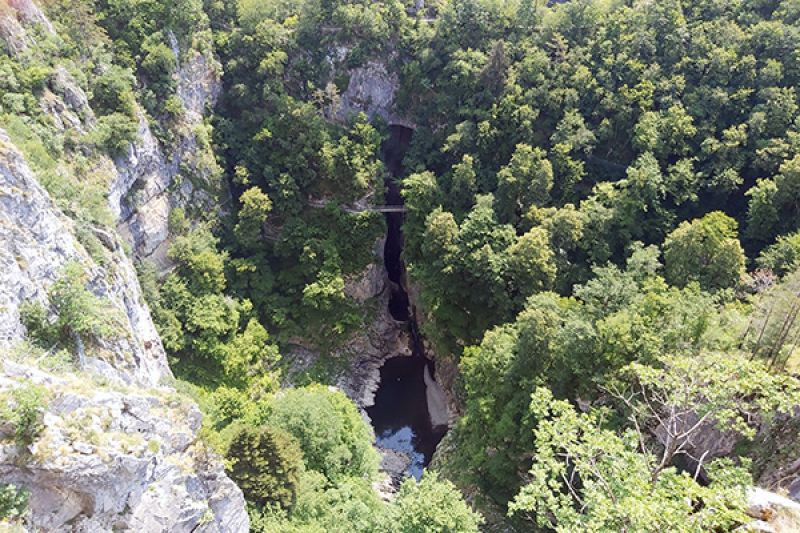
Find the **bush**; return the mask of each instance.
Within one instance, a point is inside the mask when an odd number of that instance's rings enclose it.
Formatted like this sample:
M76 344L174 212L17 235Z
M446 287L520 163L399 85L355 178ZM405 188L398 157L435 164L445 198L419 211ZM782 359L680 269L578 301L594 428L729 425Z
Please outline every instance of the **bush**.
M757 265L761 268L769 269L779 276L783 276L797 269L800 265L800 232L796 232L791 234L779 237L775 243L763 250L757 261Z
M294 504L299 476L303 469L303 455L298 445L293 439L277 429L263 426L256 428L242 425L237 428L228 449L227 457L232 463L228 473L242 490L247 500L261 506L276 504L284 508L289 508Z
M22 303L19 310L20 315L20 319L26 330L28 336L34 344L46 349L58 343L58 334L57 329L54 324L50 321L47 310L41 302L30 300Z
M394 506L395 516L395 532L402 533L475 533L479 531L478 526L482 521L481 516L471 510L463 500L459 491L451 482L439 479L435 473L427 472L420 482L410 479L403 483Z
M92 106L96 112L104 115L118 113L133 117L135 112L135 98L133 90L134 77L129 70L116 66L112 66L95 79L92 88Z
M373 436L371 429L361 416L357 408L343 393L318 385L286 391L274 400L266 420L268 424L286 431L296 438L303 452L307 468L323 473L330 480L337 480L347 476L370 478L376 474L378 461L377 454L372 446Z
M6 399L5 404L0 410L0 418L9 422L13 425L15 432L15 443L21 447L31 445L42 429L43 413L46 405L47 391L42 386L29 384L12 390Z
M90 141L94 144L100 147L113 157L122 155L129 146L136 138L138 130L138 125L136 121L126 114L118 113L114 113L100 117L95 128L90 137Z
M23 489L19 489L13 485L7 484L0 484L0 525L4 521L17 519L23 516L26 512L28 504L29 493Z
M58 314L58 326L63 336L62 341L66 338L77 336L83 337L90 336L98 338L116 335L115 321L116 313L107 303L93 294L86 288L88 281L88 276L80 263L74 261L66 264L61 278L54 283L50 290L50 299Z

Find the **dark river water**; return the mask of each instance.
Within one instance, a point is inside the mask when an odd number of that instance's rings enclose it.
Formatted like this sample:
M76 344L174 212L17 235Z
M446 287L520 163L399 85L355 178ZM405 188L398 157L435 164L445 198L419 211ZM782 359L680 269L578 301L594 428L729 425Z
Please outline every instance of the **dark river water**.
M376 434L376 443L378 447L405 453L412 459L406 473L420 479L424 467L428 465L437 446L447 431L447 426L432 426L429 414L424 376L425 368L433 375L433 363L426 359L423 346L405 286L405 266L402 259L403 241L402 229L403 213L386 213L387 223L387 236L384 250L385 264L392 287L389 309L394 319L407 323L412 341L412 357L392 357L385 362L380 372L381 381L375 397L375 404L367 410ZM413 130L399 126L390 126L390 137L382 145L383 159L389 171L386 181L385 204L390 205L402 205L403 201L398 181L404 174L402 160L410 142Z
M447 431L447 426L432 427L428 410L423 372L427 361L423 356L414 357L397 357L387 360L381 370L381 383L375 398L375 405L367 410L372 421L378 447L404 452L412 458L408 473L418 479L421 477L424 467L428 465L438 444Z

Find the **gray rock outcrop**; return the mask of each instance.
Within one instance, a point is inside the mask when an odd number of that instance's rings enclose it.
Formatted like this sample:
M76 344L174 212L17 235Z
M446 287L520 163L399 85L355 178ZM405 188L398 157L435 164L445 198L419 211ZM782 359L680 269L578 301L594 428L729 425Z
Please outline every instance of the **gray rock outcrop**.
M37 182L20 152L14 147L5 132L0 129L0 349L9 347L26 337L19 313L23 302L38 301L48 306L48 289L62 274L64 266L72 260L81 263L90 275L90 285L95 295L108 302L122 320L118 337L102 340L97 360L90 357L88 363L123 381L153 386L171 375L160 339L147 309L143 304L137 277L116 236L101 230L111 264L105 268L98 266L74 236L74 223L57 209L50 198Z
M184 113L176 129L174 144L167 153L155 137L145 116L140 113L137 140L129 149L126 155L115 160L116 173L109 190L109 204L118 221L118 230L133 246L137 257L151 259L163 269L169 265L166 252L169 244L169 212L176 207L203 210L218 209L207 189L214 189L213 181L219 170L207 146L202 146L198 138L198 129L204 127L203 121L206 110L214 105L221 87L219 64L210 52L203 53L191 49L182 55L173 37L173 51L180 62L177 74L177 94L183 104ZM181 174L188 168L192 177ZM206 187L197 187L198 182Z
M149 532L244 532L249 528L242 493L224 473L220 464L196 439L202 418L195 405L167 389L147 391L104 385L88 376L53 375L22 364L3 361L0 395L17 387L44 386L49 398L44 407L43 427L29 447L20 447L13 443L13 428L0 426L0 479L30 490L28 523L32 531L101 533L111 531Z

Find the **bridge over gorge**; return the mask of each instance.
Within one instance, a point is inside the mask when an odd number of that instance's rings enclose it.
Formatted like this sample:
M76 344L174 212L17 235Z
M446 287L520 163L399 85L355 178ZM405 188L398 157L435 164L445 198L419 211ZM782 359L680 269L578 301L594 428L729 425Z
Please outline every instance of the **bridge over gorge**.
M344 206L340 205L339 208L346 212L352 213L369 212L392 213L406 213L408 209L403 205L366 205ZM310 200L306 203L309 207L318 208L325 208L328 204L328 202L316 200Z

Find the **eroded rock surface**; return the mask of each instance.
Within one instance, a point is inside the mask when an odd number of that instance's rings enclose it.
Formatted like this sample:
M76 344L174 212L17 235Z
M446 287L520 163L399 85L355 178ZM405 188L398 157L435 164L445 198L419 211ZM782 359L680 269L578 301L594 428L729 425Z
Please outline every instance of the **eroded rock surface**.
M79 531L84 532L126 531L135 532L245 532L249 526L242 493L224 473L219 461L196 440L202 417L196 406L168 389L146 390L104 385L88 375L54 375L23 364L3 361L0 395L18 387L43 386L49 394L44 407L43 427L30 446L20 447L13 442L13 428L0 426L0 479L31 490L29 521L33 530L53 532Z
M293 362L293 372L297 372L309 367L321 357L333 357L342 362L341 368L334 380L336 385L340 389L362 409L374 405L374 397L380 381L380 368L387 359L396 356L411 356L410 337L405 324L394 319L389 312L388 305L390 294L388 275L381 262L369 265L360 275L353 276L345 282L345 294L362 305L376 310L370 315L371 321L354 333L349 340L328 354L323 355L318 350L298 339L285 356ZM382 250L382 241L375 247Z
M90 275L92 292L110 304L120 318L119 335L101 340L96 359L90 357L88 363L123 381L153 386L172 375L168 367L164 350L148 310L144 305L137 277L116 236L97 228L112 263L105 267L99 267L74 236L74 223L56 208L51 199L38 183L22 155L12 144L6 133L0 130L0 349L7 348L23 339L26 334L21 322L20 311L22 303L36 301L48 306L48 288L62 275L65 264L72 261L80 263Z

